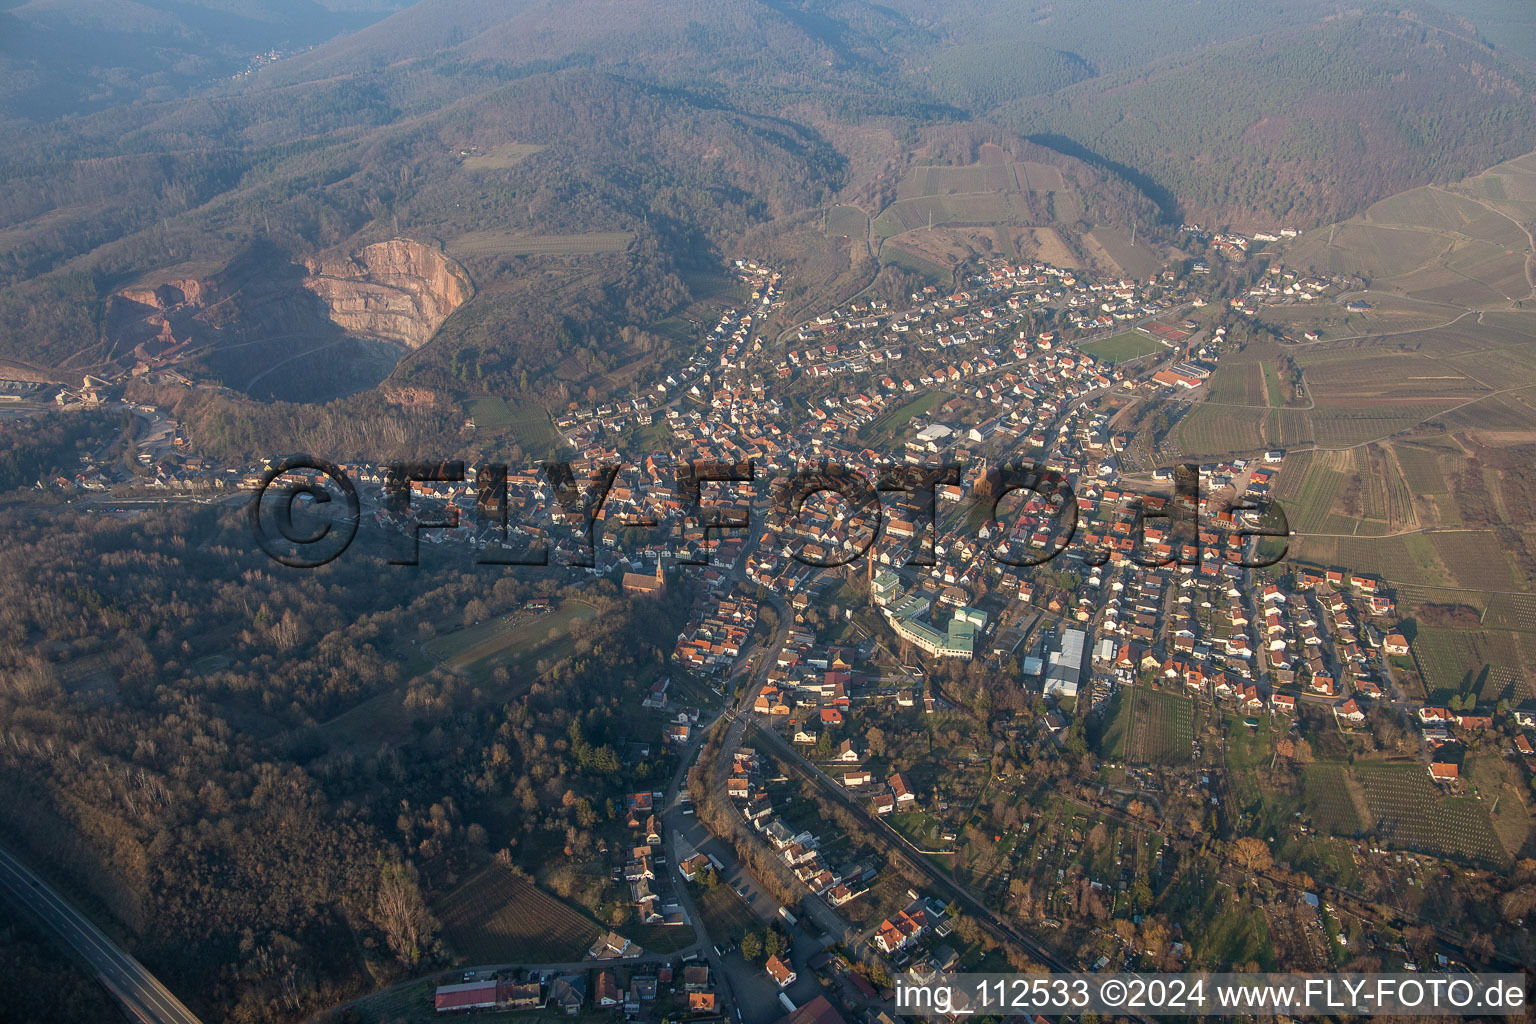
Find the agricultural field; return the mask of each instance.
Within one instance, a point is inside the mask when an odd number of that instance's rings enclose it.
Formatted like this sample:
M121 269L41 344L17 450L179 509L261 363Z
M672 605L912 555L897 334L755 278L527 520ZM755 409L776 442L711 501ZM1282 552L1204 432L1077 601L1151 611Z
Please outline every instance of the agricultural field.
M1188 456L1204 456L1229 457L1259 450L1266 446L1258 428L1268 413L1262 408L1236 408L1202 403L1193 407L1178 425L1177 434L1181 450Z
M1503 866L1509 863L1509 856L1496 836L1484 805L1474 797L1446 797L1428 776L1425 766L1417 762L1397 764L1375 762L1355 764L1352 772L1363 787L1370 812L1377 822L1376 831L1382 845L1449 857L1490 866Z
M1441 467L1442 453L1416 444L1396 443L1392 447L1409 491L1415 496L1447 493L1448 489Z
M531 457L549 454L560 441L546 410L532 403L510 403L499 396L471 400L468 405L469 415L474 419L477 429L495 432L508 431Z
M1361 482L1356 496L1356 510L1344 509L1346 516L1353 511L1365 519L1360 524L1359 534L1384 534L1410 528L1419 525L1415 511L1412 492L1399 470L1390 448L1376 443L1350 450L1354 472Z
M1301 351L1295 357L1305 374L1313 400L1319 406L1367 407L1396 404L1426 406L1437 403L1448 405L1484 394L1490 389L1442 359L1423 354L1398 352L1377 345L1364 348Z
M1155 764L1171 766L1188 764L1192 759L1192 743L1194 732L1194 706L1192 701L1179 695L1141 686L1133 687L1129 700L1129 724L1125 760L1129 763Z
M853 206L841 205L832 208L827 217L826 232L831 237L847 237L851 239L862 240L868 236L869 220L868 216L863 210Z
M953 281L953 270L930 259L897 242L889 242L880 248L880 260L883 265L895 266L919 275L929 282L946 285Z
M1519 857L1531 839L1532 818L1527 796L1528 791L1522 783L1519 769L1513 764L1495 756L1484 754L1469 759L1465 766L1467 779L1476 794L1488 808L1488 814L1497 835L1507 854L1512 858Z
M1527 386L1536 383L1536 368L1529 359L1528 340L1523 346L1506 348L1492 348L1448 358L1446 362L1490 388L1503 388Z
M1040 260L1062 268L1081 269L1082 262L1058 231L1049 227L1026 227L1012 230L1010 236L1014 248L1021 257Z
M1395 578L1407 582L1434 584L1443 583L1447 577L1446 569L1435 554L1431 543L1424 534L1406 534L1401 536L1377 538L1337 538L1337 558L1339 563L1362 572L1375 572L1386 578Z
M1438 587L1447 584L1449 574L1436 555L1426 534L1406 534L1390 537L1352 536L1298 536L1293 538L1289 561L1323 568L1340 565L1362 572L1376 574L1394 583Z
M1013 165L1020 188L1029 191L1059 191L1065 187L1060 168L1054 165L1030 161L1020 161Z
M1511 394L1491 396L1448 413L1440 420L1446 428L1454 433L1466 432L1472 434L1482 443L1501 446L1513 443L1530 443L1536 439L1536 411L1520 391Z
M1421 406L1389 404L1366 408L1354 407L1342 402L1335 408L1320 407L1307 414L1316 442L1320 447L1346 447L1371 441L1385 440L1443 412L1454 402L1440 402Z
M1439 559L1450 571L1455 582L1469 588L1496 590L1521 588L1525 582L1518 575L1503 547L1491 531L1463 531L1434 532L1430 536Z
M1493 202L1501 209L1517 211L1526 204L1536 208L1536 159L1528 154L1498 165L1478 175L1451 186L1451 190L1469 197ZM1536 209L1522 211L1529 215L1536 214Z
M1285 259L1287 264L1323 274L1343 274L1370 278L1373 283L1417 270L1430 264L1450 246L1441 236L1433 232L1371 224L1359 217L1333 227L1323 227L1304 234L1286 248Z
M1366 831L1366 820L1362 813L1365 809L1363 793L1348 775L1347 765L1321 762L1306 766L1303 772L1303 808L1316 828L1337 835L1354 836Z
M443 924L443 934L449 945L467 963L555 963L582 960L588 947L603 932L596 922L539 889L531 882L501 865L491 864L474 873L437 901L433 909Z
M979 163L965 166L918 165L911 168L898 186L898 200L968 193L1017 191L1021 188L1011 163ZM1056 184L1059 188L1059 171Z
M1132 245L1130 235L1118 229L1100 225L1082 236L1082 244L1087 253L1104 273L1144 279L1157 272L1162 265L1162 256L1157 250L1145 244Z
M548 148L544 145L528 144L512 142L493 147L484 153L478 153L463 158L462 167L471 171L505 169L515 166L530 156Z
M1289 486L1277 489L1277 497L1284 501L1291 528L1299 533L1328 532L1324 528L1348 479L1348 456L1318 452L1307 464L1299 486L1293 492ZM1288 474L1282 474L1288 483ZM1287 472L1293 467L1286 465Z
M1262 371L1258 363L1229 363L1224 361L1215 370L1207 382L1208 399L1211 403L1225 405L1264 405Z
M1264 362L1262 366L1263 381L1266 403L1273 408L1280 408L1286 406L1290 400L1291 389L1280 378L1278 368L1271 362Z
M1312 429L1310 415L1306 410L1289 408L1277 408L1270 411L1263 424L1263 434L1268 445L1287 448L1314 442L1314 433Z
M1081 351L1093 356L1095 360L1111 364L1123 362L1153 354L1167 351L1166 346L1155 338L1141 332L1132 330L1080 346Z
M1507 340L1502 342L1502 348L1519 344L1519 339L1536 339L1536 310L1526 309L1521 311L1490 311L1479 314L1479 326L1482 330L1500 332L1499 337Z
M1483 621L1485 626L1491 629L1536 632L1536 594L1493 594L1488 596L1487 610Z
M1309 331L1319 332L1322 342L1365 336L1376 336L1405 331L1413 331L1445 324L1464 312L1462 307L1401 296L1388 292L1370 291L1363 296L1372 308L1365 310L1349 310L1341 301L1321 301L1265 306L1261 314L1263 320L1285 329L1287 335L1298 341Z
M567 235L521 235L502 231L486 230L466 233L448 242L447 247L451 254L462 257L476 256L525 255L579 255L624 252L633 241L633 235L627 232L601 232Z
M1524 276L1530 245L1528 237L1508 213L1528 216L1532 212L1492 202L1458 185L1448 190L1428 185L1384 199L1343 224L1306 233L1287 248L1286 262L1324 272L1346 273L1371 278L1375 289L1388 288L1415 298L1467 307L1505 304L1529 296L1530 287Z
M1310 471L1313 461L1320 457L1326 459L1330 457L1310 449L1287 455L1278 474L1274 488L1274 496L1278 499L1289 502L1297 499L1301 494Z
M1026 203L1017 193L985 192L977 194L936 196L899 200L888 207L874 221L874 234L878 237L889 237L922 228L961 225L1027 224L1040 219L1031 213Z
M1444 190L1431 187L1423 187L1397 194L1375 204L1366 211L1365 219L1371 222L1387 224L1414 225L1427 230L1458 234L1474 238L1485 238L1510 246L1526 242L1524 234L1517 226L1470 198L1461 197Z
M1464 693L1477 693L1484 702L1494 702L1512 694L1521 668L1521 661L1514 636L1506 632L1477 631L1421 626L1411 646L1430 700L1442 701Z

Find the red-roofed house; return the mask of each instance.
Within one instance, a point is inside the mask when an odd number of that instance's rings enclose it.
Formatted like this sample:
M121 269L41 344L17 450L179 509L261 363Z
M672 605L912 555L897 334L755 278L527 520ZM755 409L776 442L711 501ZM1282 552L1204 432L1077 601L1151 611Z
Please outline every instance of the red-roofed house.
M1436 761L1429 764L1429 774L1433 780L1447 782L1459 779L1459 765L1451 762L1442 762Z
M1350 698L1334 708L1334 714L1339 720L1353 724L1358 724L1364 722L1365 716L1354 699Z
M766 972L781 989L793 984L797 980L797 975L793 968L782 961L776 954L769 957L765 967Z

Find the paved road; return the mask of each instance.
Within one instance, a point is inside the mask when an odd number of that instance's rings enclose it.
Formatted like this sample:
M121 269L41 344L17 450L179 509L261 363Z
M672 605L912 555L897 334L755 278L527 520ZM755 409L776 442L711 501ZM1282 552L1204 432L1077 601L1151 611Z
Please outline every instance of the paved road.
M685 807L680 798L686 784L687 775L713 723L695 731L692 741L682 754L678 767L665 792L661 810L663 837L673 889L689 923L699 941L689 950L701 952L710 967L720 996L722 1015L728 1017L739 1005L722 958L715 952L714 943L723 937L710 935L702 915L698 910L681 871L681 859L678 840L684 830L702 829L694 815L683 813Z
M178 1000L140 963L121 949L28 868L5 851L0 851L0 884L64 940L95 972L99 979L120 1002L131 1018L150 1024L200 1024L199 1019Z
M930 884L996 936L1012 941L1039 962L1056 971L1070 971L1075 967L1059 955L1000 917L967 888L939 869L912 844L883 821L868 812L859 800L808 761L772 729L764 727L756 731L757 741L773 749L774 753L795 772L815 783L830 797L847 807L875 838L927 878Z

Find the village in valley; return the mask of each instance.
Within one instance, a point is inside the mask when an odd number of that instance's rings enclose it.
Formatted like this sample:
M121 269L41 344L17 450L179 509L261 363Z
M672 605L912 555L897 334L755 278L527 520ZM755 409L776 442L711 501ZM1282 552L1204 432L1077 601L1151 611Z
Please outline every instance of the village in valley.
M1203 462L1183 458L1172 422L1211 399L1214 377L1235 352L1318 340L1264 326L1270 307L1345 306L1349 282L1248 259L1250 238L1185 229L1208 253L1136 281L1001 257L968 264L952 289L927 284L898 303L866 294L782 328L783 274L746 257L731 265L744 301L704 324L695 354L591 408L576 408L553 421L578 499L544 466L511 466L502 485L471 464L458 479L409 481L406 501L381 464L344 464L362 494L364 528L417 544L421 558L543 565L609 579L635 602L683 590L693 607L667 664L632 710L679 761L671 787L631 795L614 875L631 889L634 924L692 930L698 941L649 952L618 927L589 950L590 963L478 967L433 989L437 1011L545 1006L622 1012L635 1019L736 1017L747 1024L880 1020L895 975L1024 968L1181 970L1230 963L1429 969L1489 954L1497 924L1456 937L1428 928L1447 861L1476 884L1520 857L1529 821L1498 801L1536 767L1530 702L1430 699L1390 583L1379 574L1285 560L1289 530L1276 491L1292 454L1279 444ZM266 466L218 467L191 456L169 412L137 404L140 488L233 502L261 482ZM111 467L39 485L121 508ZM90 379L58 396L62 405L110 405L113 382ZM1262 383L1281 412L1305 392L1305 380L1281 381L1274 363ZM751 467L691 482L682 466Z

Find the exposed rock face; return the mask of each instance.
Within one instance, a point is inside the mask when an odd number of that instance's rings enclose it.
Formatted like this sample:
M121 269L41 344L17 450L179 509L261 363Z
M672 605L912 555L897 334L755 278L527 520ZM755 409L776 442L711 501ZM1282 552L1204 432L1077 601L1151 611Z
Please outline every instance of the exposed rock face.
M326 302L331 320L349 334L389 341L414 351L428 341L452 312L471 297L473 289L467 274L458 264L434 248L408 239L394 239L365 247L351 257L305 261L308 274L303 285Z
M215 299L211 283L193 278L170 280L158 287L128 288L118 294L131 301L164 311L186 303L192 303L200 306L211 304Z
M432 338L448 316L472 296L474 287L463 268L439 251L419 242L399 238L365 247L353 255L307 259L301 266L274 246L258 244L218 272L203 278L182 277L121 290L108 301L106 333L113 359L125 368L155 369L177 365L258 397L313 402L375 386L387 377L404 351L415 350Z

